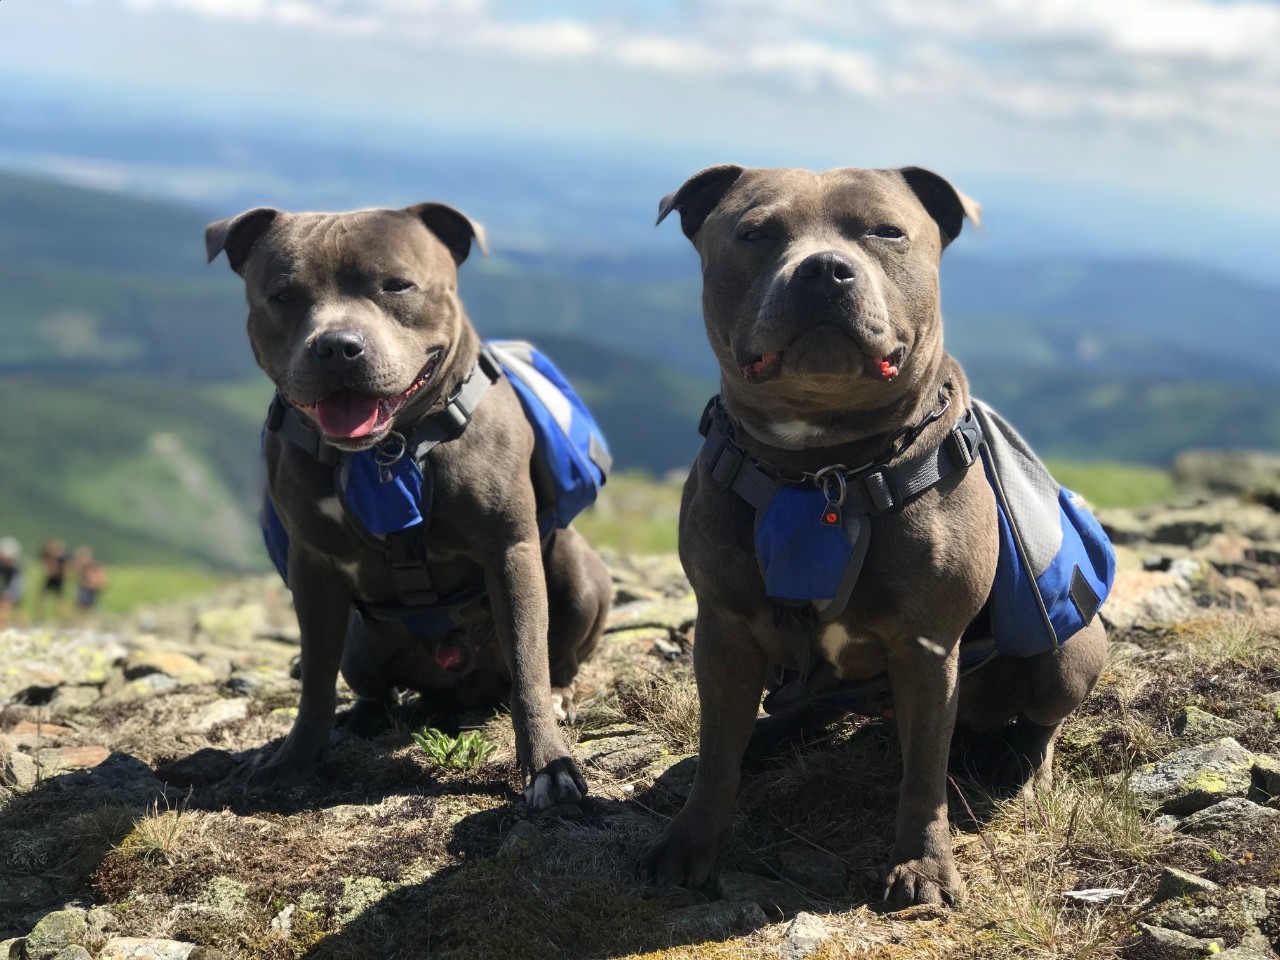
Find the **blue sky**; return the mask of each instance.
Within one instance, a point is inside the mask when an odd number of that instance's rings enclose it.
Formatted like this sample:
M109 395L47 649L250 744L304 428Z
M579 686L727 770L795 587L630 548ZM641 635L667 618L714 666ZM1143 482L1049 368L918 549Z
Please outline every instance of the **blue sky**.
M513 143L605 145L611 152L684 170L723 160L808 166L925 164L980 195L1015 196L1023 210L1069 226L1151 234L1150 249L1194 256L1197 250L1239 240L1253 263L1280 251L1274 238L1280 199L1280 4L1253 0L686 0L521 3L516 0L5 0L0 6L0 67L10 79L0 109L23 98L25 85L56 85L117 110L144 109L224 123L301 124L339 138L347 131L429 149L433 132L503 138Z

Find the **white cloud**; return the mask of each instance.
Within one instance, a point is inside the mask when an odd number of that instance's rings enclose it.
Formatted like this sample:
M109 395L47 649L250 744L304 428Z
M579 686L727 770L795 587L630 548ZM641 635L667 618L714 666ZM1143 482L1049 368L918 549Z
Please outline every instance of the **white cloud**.
M502 16L485 0L120 0L138 14L169 8L208 18L271 23L283 28L376 38L380 42L540 61L586 62L608 69L745 82L761 95L784 99L798 92L825 91L891 108L919 105L979 109L1025 122L1115 123L1182 138L1193 136L1261 140L1280 139L1280 6L1261 0L872 0L836 4L830 0L701 0L681 7L681 19L629 19L624 15L597 14L585 19L531 17L522 6L520 16Z

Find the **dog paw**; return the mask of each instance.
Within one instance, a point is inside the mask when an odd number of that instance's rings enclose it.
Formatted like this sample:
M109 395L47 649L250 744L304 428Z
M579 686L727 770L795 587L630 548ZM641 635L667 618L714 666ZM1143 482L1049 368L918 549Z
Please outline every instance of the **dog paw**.
M268 760L258 763L250 770L245 790L252 795L260 795L268 792L289 790L309 782L314 776L320 764L319 756L310 758L289 749L287 742Z
M575 690L571 687L556 687L551 690L551 706L554 715L559 722L573 722L576 718Z
M665 886L682 886L695 889L704 887L712 877L718 857L721 833L677 816L658 839L643 853L636 869L642 882Z
M587 784L571 758L561 757L551 762L533 776L525 790L525 800L533 810L543 810L561 803L579 803L588 792Z
M904 861L891 867L886 878L883 899L891 910L898 910L917 905L929 904L954 906L963 893L963 884L951 860L923 858Z

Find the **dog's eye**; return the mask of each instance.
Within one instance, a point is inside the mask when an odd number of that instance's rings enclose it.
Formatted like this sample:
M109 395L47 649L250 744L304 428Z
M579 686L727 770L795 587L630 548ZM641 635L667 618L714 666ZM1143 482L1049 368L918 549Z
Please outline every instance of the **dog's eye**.
M391 278L384 281L382 285L382 290L387 293L403 293L415 288L415 285L410 281L399 278Z
M287 304L296 301L298 297L297 293L290 289L286 288L272 295L270 299L275 302L281 304Z
M739 238L745 241L754 242L764 240L768 238L768 234L760 230L751 230L744 233L740 234Z
M880 224L871 231L872 235L880 238L889 239L900 239L905 236L904 232L899 228L891 224Z

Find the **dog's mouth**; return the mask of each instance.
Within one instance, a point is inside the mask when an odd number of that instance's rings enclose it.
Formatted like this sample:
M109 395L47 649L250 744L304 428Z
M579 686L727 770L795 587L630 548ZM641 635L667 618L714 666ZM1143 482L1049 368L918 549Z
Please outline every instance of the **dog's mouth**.
M344 387L312 404L296 404L317 423L326 436L333 439L350 440L366 438L384 431L402 408L433 377L443 351L435 348L431 353L427 362L407 390L391 396L372 394Z
M782 368L786 350L778 350L755 355L740 366L744 380L753 383L761 383L773 378ZM864 371L871 378L885 382L893 381L899 374L905 355L905 348L900 347L886 355L880 356L864 353Z

